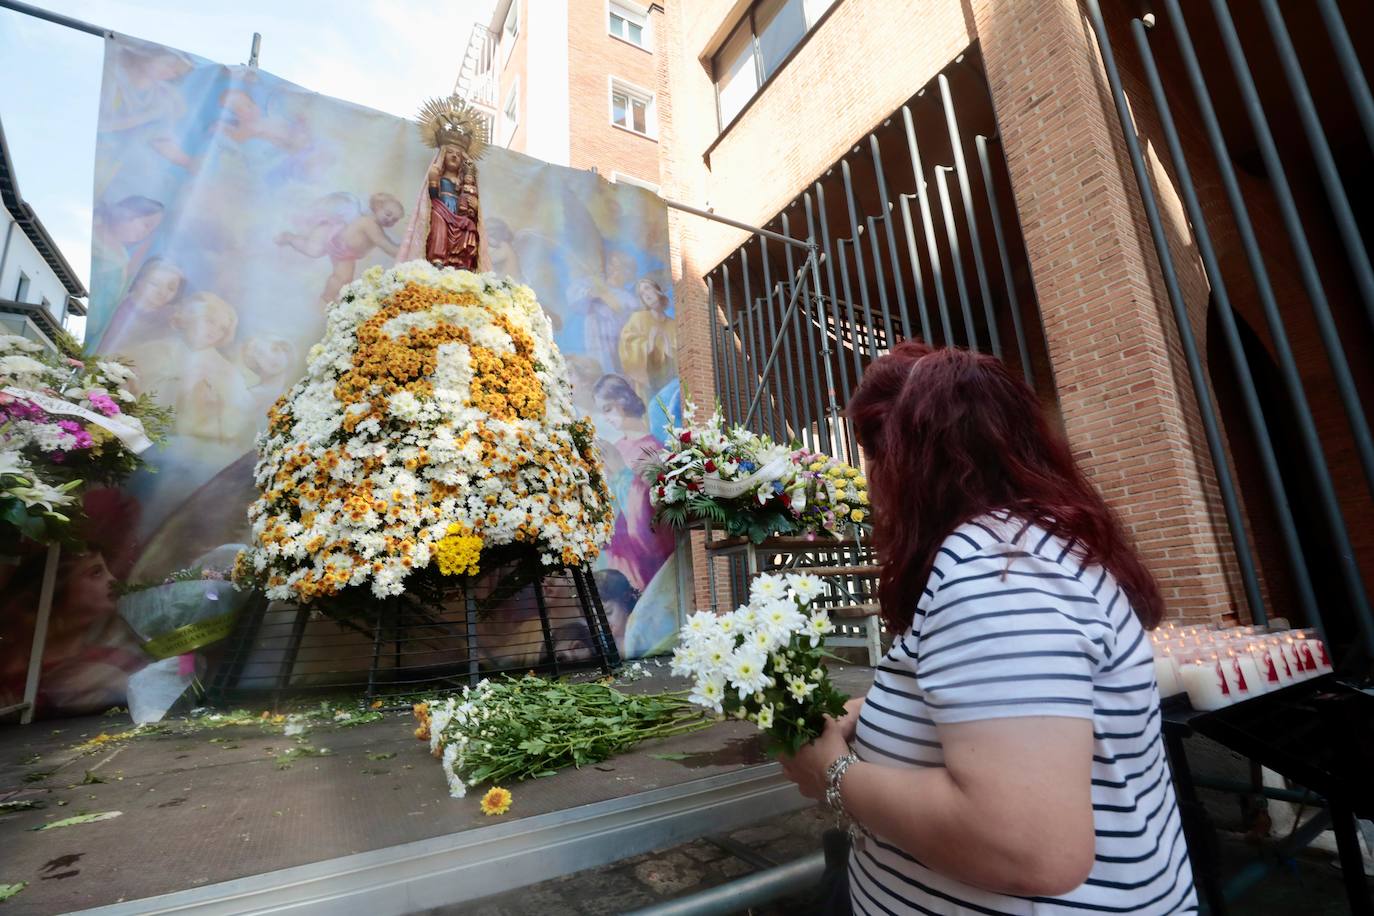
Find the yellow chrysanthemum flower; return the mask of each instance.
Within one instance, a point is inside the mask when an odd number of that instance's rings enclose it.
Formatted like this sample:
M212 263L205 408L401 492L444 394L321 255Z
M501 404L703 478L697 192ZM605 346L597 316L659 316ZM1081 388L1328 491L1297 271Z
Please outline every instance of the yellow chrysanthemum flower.
M473 535L470 528L454 522L448 529L446 536L437 543L433 552L441 574L454 576L467 575L476 575L479 571L479 561L483 542L482 538Z
M505 814L510 808L513 798L511 792L505 788L493 786L481 799L480 806L483 813L488 816L497 816Z
M866 514L860 509L855 509L850 514L850 518L852 522L857 523L862 522Z

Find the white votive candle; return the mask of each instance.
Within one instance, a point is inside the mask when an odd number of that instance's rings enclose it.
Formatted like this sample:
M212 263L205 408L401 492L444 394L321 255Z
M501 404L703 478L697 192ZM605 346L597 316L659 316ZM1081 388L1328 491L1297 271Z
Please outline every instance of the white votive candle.
M1266 692L1266 683L1255 660L1247 650L1242 648L1238 651L1234 649L1228 651L1228 655L1241 688L1240 693L1242 698L1247 694L1251 696Z
M1287 685L1297 680L1297 675L1292 669L1286 654L1283 650L1281 642L1278 638L1271 637L1264 642L1270 656L1274 663L1280 685Z
M1210 711L1219 709L1232 703L1228 687L1221 667L1216 659L1203 657L1183 664L1180 669L1180 675L1191 705L1198 711Z
M1154 666L1160 697L1167 698L1183 692L1184 688L1179 678L1176 663L1169 646L1160 646L1155 648Z
M1298 653L1296 642L1291 636L1284 636L1279 638L1279 644L1295 680L1303 680L1311 676L1306 669Z
M1312 670L1318 675L1332 670L1333 666L1325 645L1316 635L1314 631L1308 630L1293 631L1293 635L1296 640L1304 662L1309 661L1309 655L1313 666Z

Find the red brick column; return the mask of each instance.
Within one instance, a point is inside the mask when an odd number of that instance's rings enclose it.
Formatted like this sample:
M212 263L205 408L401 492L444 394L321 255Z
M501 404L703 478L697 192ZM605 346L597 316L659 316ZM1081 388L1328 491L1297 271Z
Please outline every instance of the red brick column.
M1176 333L1097 49L1077 0L973 0L972 8L1044 324L1064 425L1079 462L1121 515L1158 578L1171 617L1216 618L1244 602L1232 594L1225 568L1231 549L1230 536L1213 513L1213 468L1188 419L1196 412L1194 394L1181 363L1171 359Z

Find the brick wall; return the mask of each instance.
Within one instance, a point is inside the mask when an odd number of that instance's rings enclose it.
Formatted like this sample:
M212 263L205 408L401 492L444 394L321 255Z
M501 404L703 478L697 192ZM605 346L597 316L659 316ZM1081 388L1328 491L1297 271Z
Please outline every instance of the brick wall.
M614 125L611 120L610 97L610 77L615 78L652 93L656 93L658 68L652 48L646 50L609 35L606 5L598 0L568 0L569 62L570 166L583 169L595 168L609 179L613 170L655 184L659 184L659 142Z
M1215 619L1233 610L1238 590L1229 540L1219 508L1213 470L1198 428L1196 402L1178 353L1179 345L1096 49L1075 0L1025 0L1012 4L990 0L840 0L795 56L722 136L716 124L713 87L704 60L737 2L707 0L668 5L661 85L673 103L663 126L663 193L757 224L768 219L871 128L914 94L974 40L979 40L1029 255L1065 427L1081 464L1122 516L1159 580L1172 616ZM702 275L744 239L742 233L685 215L672 214L672 248L681 320L680 357L685 381L703 402L711 390L708 319ZM1205 315L1206 283L1193 258L1183 258L1185 295L1195 316ZM1181 252L1189 246L1176 200L1170 229ZM697 576L698 602L706 599L704 576Z

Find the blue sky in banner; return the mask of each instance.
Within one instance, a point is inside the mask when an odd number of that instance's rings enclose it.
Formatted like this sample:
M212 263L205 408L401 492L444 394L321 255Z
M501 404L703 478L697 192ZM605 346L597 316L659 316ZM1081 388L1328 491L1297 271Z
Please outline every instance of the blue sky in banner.
M43 8L228 64L247 60L253 31L263 33L262 66L275 75L314 91L404 117L412 116L422 98L451 88L473 22L487 20L493 0L346 0L332 3L321 0L239 0L233 3L187 3L170 0L38 0ZM0 110L23 196L36 210L83 281L90 279L91 189L103 48L101 39L0 8L0 86L7 87Z

